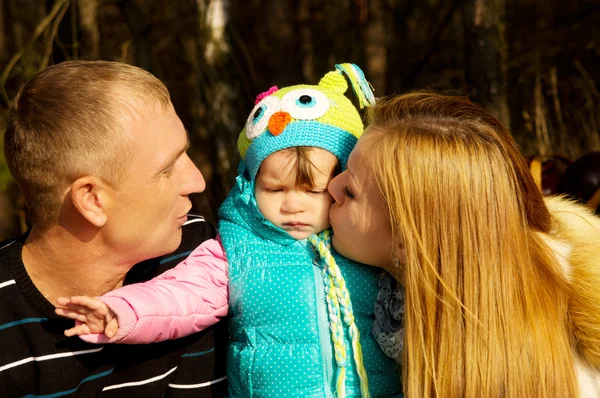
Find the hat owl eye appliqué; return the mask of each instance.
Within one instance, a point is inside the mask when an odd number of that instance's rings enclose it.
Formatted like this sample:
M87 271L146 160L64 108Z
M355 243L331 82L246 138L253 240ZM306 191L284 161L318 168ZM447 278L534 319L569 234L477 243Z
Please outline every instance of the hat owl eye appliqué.
M306 120L312 120L322 117L330 107L330 103L329 100L325 94L315 89L304 88L304 89L293 90L285 95L284 96L281 101L281 107L282 111L289 113L293 119Z
M254 107L247 120L245 128L247 138L252 140L261 134L265 130L272 115L281 109L281 102L276 96L268 96L263 99Z

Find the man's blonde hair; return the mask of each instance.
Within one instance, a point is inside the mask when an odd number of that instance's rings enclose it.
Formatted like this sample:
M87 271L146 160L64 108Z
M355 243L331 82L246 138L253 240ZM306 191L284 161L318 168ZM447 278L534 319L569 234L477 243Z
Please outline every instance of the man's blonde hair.
M78 178L88 175L100 177L108 184L115 185L126 175L129 146L126 131L133 119L156 112L159 106L166 109L171 102L166 87L155 77L142 69L122 63L102 61L71 61L52 66L39 73L20 90L9 112L8 125L4 137L4 151L9 169L23 191L32 222L40 227L57 222L64 190Z
M396 250L403 244L406 260L399 279L405 282L405 343L403 376L405 395L412 398L425 397L573 397L578 395L568 311L570 288L556 258L540 237L551 230L552 218L517 146L507 130L495 117L467 99L427 93L414 93L381 100L368 112L369 128L366 150L369 154L366 167L372 168L377 184L388 207Z

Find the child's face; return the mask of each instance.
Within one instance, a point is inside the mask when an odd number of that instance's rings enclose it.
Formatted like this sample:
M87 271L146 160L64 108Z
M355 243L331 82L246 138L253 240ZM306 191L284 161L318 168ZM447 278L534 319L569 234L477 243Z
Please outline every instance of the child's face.
M268 156L262 163L256 178L255 195L259 210L267 220L288 232L289 235L298 240L307 238L312 234L320 232L330 227L328 213L333 200L327 190L328 185L333 177L338 160L332 153L319 148L312 148L309 153L309 158L314 167L313 173L315 184L311 189L304 189L296 186L296 159L288 153L279 151Z

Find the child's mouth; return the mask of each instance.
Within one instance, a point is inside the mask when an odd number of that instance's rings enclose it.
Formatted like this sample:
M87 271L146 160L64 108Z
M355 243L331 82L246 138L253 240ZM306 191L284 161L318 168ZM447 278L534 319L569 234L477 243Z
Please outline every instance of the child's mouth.
M303 228L309 225L307 224L295 222L290 222L292 223L284 223L284 226L295 229L299 228Z

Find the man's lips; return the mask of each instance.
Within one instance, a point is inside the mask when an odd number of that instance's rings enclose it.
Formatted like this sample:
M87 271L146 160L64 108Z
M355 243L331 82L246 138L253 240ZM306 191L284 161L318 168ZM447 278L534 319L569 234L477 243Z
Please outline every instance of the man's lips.
M178 216L178 221L183 222L187 221L187 216L189 212L190 211L192 206L190 205L184 213L179 217Z

